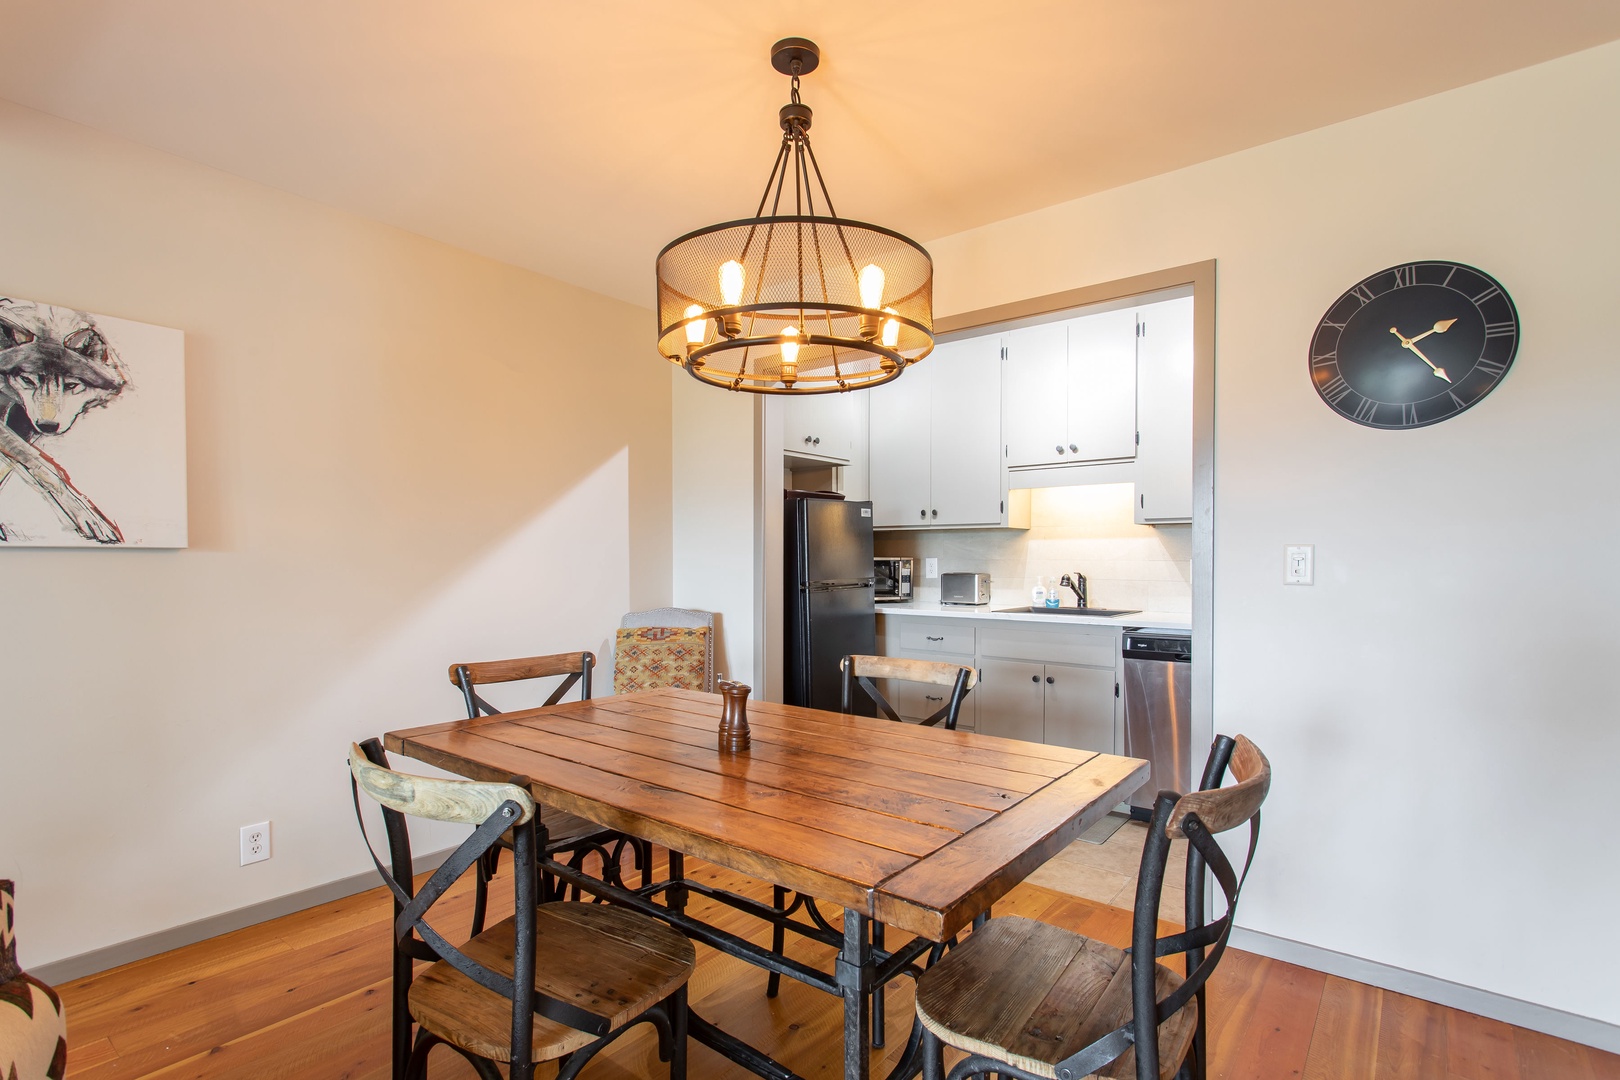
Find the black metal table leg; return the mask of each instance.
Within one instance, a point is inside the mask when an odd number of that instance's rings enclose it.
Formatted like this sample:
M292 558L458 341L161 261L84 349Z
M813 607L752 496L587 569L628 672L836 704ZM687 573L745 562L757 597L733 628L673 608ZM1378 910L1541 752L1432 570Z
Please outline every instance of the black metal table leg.
M844 1005L844 1080L870 1080L870 1015L867 1000L874 974L868 918L846 908L844 915L844 943L836 964L837 970L836 980L840 988Z

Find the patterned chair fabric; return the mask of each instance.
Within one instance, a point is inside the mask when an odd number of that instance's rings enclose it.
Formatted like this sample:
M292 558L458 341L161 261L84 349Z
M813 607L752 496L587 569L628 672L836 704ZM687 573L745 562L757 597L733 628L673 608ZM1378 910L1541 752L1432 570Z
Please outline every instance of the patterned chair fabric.
M12 881L0 881L0 1080L63 1080L66 1070L65 1017L59 996L52 988L21 971L16 960L14 900L14 887Z
M616 634L614 657L614 694L625 694L663 687L703 690L708 686L707 662L709 631L704 627L641 627L619 629Z
M625 614L620 623L620 635L626 630L669 628L701 629L705 631L702 647L702 682L694 685L682 679L680 686L705 692L713 692L715 679L715 615L711 612L693 609L673 608L661 608ZM605 680L615 694L633 692L620 687L627 684L620 680L619 635L616 635L608 661L610 675ZM672 682L633 678L627 681L636 683L637 689L649 689L673 685Z

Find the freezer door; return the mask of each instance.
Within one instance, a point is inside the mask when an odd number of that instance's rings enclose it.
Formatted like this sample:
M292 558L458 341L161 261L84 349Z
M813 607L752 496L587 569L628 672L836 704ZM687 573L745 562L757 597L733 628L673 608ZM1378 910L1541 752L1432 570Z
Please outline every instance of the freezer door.
M853 586L811 587L806 596L809 611L807 647L804 652L809 699L793 703L831 711L839 711L841 695L841 673L838 665L842 657L852 654L872 654L876 653L874 596L871 585ZM857 694L857 703L866 696Z
M874 576L871 503L827 500L800 500L802 523L803 581L844 583L870 581Z

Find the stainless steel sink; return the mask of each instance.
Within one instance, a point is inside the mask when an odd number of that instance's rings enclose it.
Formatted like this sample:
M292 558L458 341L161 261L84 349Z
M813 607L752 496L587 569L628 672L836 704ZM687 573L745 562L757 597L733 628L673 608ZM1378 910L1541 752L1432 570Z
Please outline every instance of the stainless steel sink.
M1023 613L1065 616L1114 617L1140 613L1140 609L1114 609L1067 607L1052 608L1048 607L1027 606L1008 609L997 609L997 613Z

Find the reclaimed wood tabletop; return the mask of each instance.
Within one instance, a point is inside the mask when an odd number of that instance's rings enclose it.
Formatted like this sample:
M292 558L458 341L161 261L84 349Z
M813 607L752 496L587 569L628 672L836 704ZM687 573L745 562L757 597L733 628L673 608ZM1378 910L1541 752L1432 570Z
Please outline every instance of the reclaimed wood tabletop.
M386 749L477 780L526 776L538 802L821 899L935 941L945 941L1133 792L1148 777L1148 762L1132 758L757 701L747 703L752 742L748 750L729 754L718 749L719 695L668 688L387 733Z

